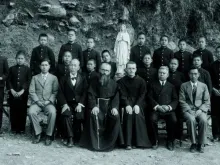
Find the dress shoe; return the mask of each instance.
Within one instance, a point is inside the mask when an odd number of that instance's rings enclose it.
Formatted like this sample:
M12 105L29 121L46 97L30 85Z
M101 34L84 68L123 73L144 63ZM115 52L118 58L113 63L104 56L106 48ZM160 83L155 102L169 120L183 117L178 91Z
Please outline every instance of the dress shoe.
M204 145L202 144L198 144L197 149L200 153L204 153Z
M72 138L69 138L67 145L68 148L72 148L74 145L73 146L73 142Z
M36 134L32 142L34 144L35 144L39 143L41 138L41 134L38 134L37 136Z
M190 151L190 152L195 153L196 151L196 144L191 144Z
M133 148L131 146L127 146L126 149L127 150L131 150Z
M158 141L156 141L156 143L152 145L152 149L155 150L158 148Z
M214 137L212 140L213 143L214 141L214 143L219 141L219 138L218 137Z
M47 136L45 141L45 145L48 146L52 144L51 136Z
M167 149L171 151L175 150L174 149L174 143L169 141L167 143Z

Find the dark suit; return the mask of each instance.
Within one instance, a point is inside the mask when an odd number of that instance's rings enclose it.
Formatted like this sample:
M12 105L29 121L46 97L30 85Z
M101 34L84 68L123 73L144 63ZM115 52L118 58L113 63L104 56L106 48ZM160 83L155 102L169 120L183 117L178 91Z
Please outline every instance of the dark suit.
M48 115L48 121L47 119L48 124L46 133L48 136L52 136L56 119L56 114L55 103L58 91L59 85L58 81L56 76L53 75L48 73L46 80L47 81L43 80L41 73L37 75L32 77L31 83L29 88L29 92L30 98L32 102L29 109L29 117L35 131L35 135L37 135L41 133L42 132L42 128L41 128L38 116L39 111L44 111L45 114ZM47 105L43 107L38 106L36 102L38 101L45 102L45 101L49 101L51 102Z
M166 47L161 47L159 48L154 51L153 58L153 67L156 67L154 68L159 69L160 66L168 66L170 61L170 59L172 59L174 55L172 50Z
M49 59L51 63L50 72L53 74L55 71L55 57L53 52L52 49L47 46L38 46L33 49L30 61L30 65L31 71L33 76L38 74L41 73L40 66L39 68L41 60L47 58Z
M144 55L149 54L151 54L150 49L145 46L141 46L137 45L131 48L130 56L130 60L135 62L138 68L143 66L142 60L143 60Z
M7 78L9 70L8 63L6 58L2 56L0 56L0 77L2 77L2 80L0 80L0 129L1 131L2 123L3 107L4 96L4 92L5 82Z
M95 51L97 50L91 49L87 49L83 51L84 66L84 69L82 70L86 71L86 67L87 63L90 59L94 59L96 62L96 71L98 71L101 63L101 58L99 52Z
M27 111L28 90L30 84L31 78L31 72L30 68L24 65L18 66L20 65L14 65L16 66L12 66L9 70L9 73L7 81L7 88L9 91L9 98L10 112L11 130L16 132L25 131L25 130ZM19 92L23 89L24 91L24 93L19 97L18 98L13 96L11 93L11 89L16 90L14 91ZM19 110L18 112L18 108L19 106Z
M84 65L83 55L81 46L79 44L75 43L71 44L72 43L67 43L63 45L62 45L60 49L60 51L58 57L58 64L63 64L63 58L64 54L66 51L70 51L72 53L72 57L73 59L75 58L79 60L80 62L80 67L82 68Z
M198 81L197 84L197 88L195 98L193 102L192 90L192 86L190 82L191 81L189 81L182 84L180 89L179 96L179 100L182 112L187 124L188 132L190 134L191 142L196 145L196 122L198 122L198 143L201 144L205 144L206 137L207 123L207 112L210 108L210 97L208 89L206 85L207 84L202 83ZM201 110L203 112L197 116L195 114L197 110Z
M172 84L167 81L163 87L162 86L159 81L159 80L152 82L149 89L148 96L149 103L151 107L151 118L150 116L151 124L151 128L152 132L151 139L153 144L157 144L156 143L158 140L158 132L157 123L159 119L160 118L164 118L166 122L167 127L167 140L171 142L173 142L175 138L174 134L175 132L175 128L177 120L176 117L174 109L175 110L176 109L178 102L178 97L175 88ZM155 110L153 109L158 105L168 105L173 108L172 109L170 112L162 113Z
M87 85L86 79L78 73L77 75L76 82L75 86L73 86L71 79L70 74L69 74L61 79L60 84L60 88L58 96L58 100L61 106L65 105L63 104L68 104L68 105L71 109L69 114L67 116L66 114L66 110L62 115L61 113L62 130L62 134L63 138L67 138L74 137L74 141L77 142L79 141L81 134L81 126L82 122L84 119L84 107L82 108L82 112L76 112L75 109L78 104L79 103L85 106L86 103ZM73 122L71 119L71 114L73 114Z
M216 96L213 91L212 93L211 102L211 107L212 125L212 133L214 138L218 137L220 134L220 108L219 104L220 100L220 96ZM210 73L212 81L212 85L214 89L220 90L220 61L217 60L211 64L210 69Z
M179 63L178 71L182 72L184 74L185 78L188 78L188 72L192 63L192 53L191 53L187 51L178 51L174 53L174 58L178 59Z
M198 55L200 55L201 56L203 61L202 65L202 69L203 68L207 70L209 70L210 65L214 62L213 55L209 50L205 49L203 50L199 49L193 52L193 56Z

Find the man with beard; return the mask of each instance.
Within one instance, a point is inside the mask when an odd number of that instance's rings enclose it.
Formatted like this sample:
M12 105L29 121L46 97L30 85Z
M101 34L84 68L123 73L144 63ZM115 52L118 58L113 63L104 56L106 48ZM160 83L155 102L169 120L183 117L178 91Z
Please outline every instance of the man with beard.
M122 106L126 108L125 109L123 116L123 129L125 140L126 149L130 150L131 149L137 147L150 147L151 145L149 140L148 137L145 120L144 113L144 102L146 91L146 85L145 80L140 77L136 75L137 67L135 62L131 61L127 63L126 68L127 75L118 81L119 85L120 96Z
M90 84L88 91L88 109L89 113L88 118L87 128L84 132L81 140L80 141L80 145L89 149L94 150L101 151L105 151L113 149L119 136L120 130L120 121L118 109L119 105L119 97L117 83L110 78L111 69L111 65L107 63L102 63L100 67L100 73L101 75L99 79L94 79Z
M84 118L84 108L86 96L87 84L86 80L87 79L82 76L78 72L80 68L80 63L78 59L74 59L69 63L69 68L70 74L67 75L63 77L60 81L60 88L58 96L58 101L62 108L61 115L61 134L63 139L64 137L64 144L68 146L66 147L71 147L73 146L73 142L78 143L80 139L81 133L81 128Z

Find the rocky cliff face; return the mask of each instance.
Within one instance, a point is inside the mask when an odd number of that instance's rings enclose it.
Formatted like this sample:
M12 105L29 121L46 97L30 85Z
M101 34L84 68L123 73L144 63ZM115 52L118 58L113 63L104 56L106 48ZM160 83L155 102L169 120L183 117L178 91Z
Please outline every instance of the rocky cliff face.
M14 57L17 50L24 49L30 54L33 47L37 46L38 35L42 32L48 32L50 45L57 56L61 44L66 43L66 33L67 29L73 29L77 31L77 41L85 48L85 38L92 35L95 39L97 49L100 51L107 48L113 50L115 38L118 32L120 23L126 23L133 45L135 41L136 34L140 31L144 31L147 35L147 45L153 50L158 47L159 39L162 34L170 35L171 39L169 46L176 51L177 47L176 44L180 38L186 38L189 44L188 49L192 52L196 47L196 38L201 35L205 35L208 40L208 46L212 51L220 42L220 2L217 0L155 0L38 0L24 0L10 1L0 0L0 18L2 23L0 26L1 31L0 36L0 54L8 57L10 64L14 64Z

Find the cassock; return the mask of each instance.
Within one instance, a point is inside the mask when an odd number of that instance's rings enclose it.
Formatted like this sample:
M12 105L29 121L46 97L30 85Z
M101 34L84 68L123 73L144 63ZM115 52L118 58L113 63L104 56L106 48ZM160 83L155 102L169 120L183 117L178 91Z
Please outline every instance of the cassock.
M200 50L202 49L199 49L193 52L193 56L198 55L200 55L201 56L203 61L202 65L202 69L203 68L207 70L209 70L210 65L214 62L213 54L208 50L206 49Z
M55 70L55 66L56 62L55 61L55 57L53 52L52 49L47 46L40 46L42 45L38 46L33 49L30 61L30 67L32 74L32 76L36 75L40 73L41 73L40 67L39 67L41 60L45 59L45 58L49 59L51 64L49 65L51 65L50 69L50 73L54 74Z
M198 79L199 81L205 83L207 86L210 94L211 96L212 90L212 84L211 77L208 71L202 68L199 68L198 70L200 74L199 78Z
M112 65L111 66L111 71L110 76L113 80L114 78L117 70L117 66L115 62L109 62L108 64Z
M157 78L157 69L156 69L152 67L146 68L148 67L143 66L145 67L138 68L137 71L137 75L138 75L145 80L147 87L148 85L151 81L158 79Z
M151 135L150 135L152 143L155 144L157 143L158 139L158 132L157 123L159 119L160 118L164 118L166 122L167 136L167 140L173 142L175 138L176 122L177 122L176 117L174 110L176 109L178 102L178 98L175 87L170 82L166 81L163 87L158 79L157 81L151 82L148 94L148 100L151 107L150 109L151 113L151 118L150 116L151 124ZM162 113L159 112L154 110L154 108L158 105L168 105L173 108L172 109L170 112Z
M82 68L84 65L83 55L81 46L79 44L75 43L67 43L63 45L62 45L60 49L60 51L58 57L58 64L62 64L63 62L63 58L64 54L66 51L70 51L72 54L72 58L74 59L78 59L80 62L80 67Z
M69 66L64 64L58 64L56 67L55 75L56 75L59 81L60 81L63 76L65 76L69 75Z
M71 110L70 111L66 110L65 112L61 114L61 134L63 138L67 138L74 137L74 141L75 143L79 142L81 135L81 129L82 123L84 119L84 107L82 107L82 111L80 112L76 112L75 109L78 104L79 103L84 106L85 106L86 102L86 98L87 84L86 79L78 73L76 78L72 78L69 73L68 75L61 78L60 83L60 87L58 95L58 101L61 106L62 106L67 103Z
M161 68L159 67L162 66L168 66L170 61L173 57L173 55L174 55L172 50L166 47L161 47L159 48L154 51L153 58L153 66L157 69Z
M14 65L16 66L12 66L9 70L9 73L7 81L7 88L9 91L9 100L8 98L10 109L10 114L11 130L17 132L24 132L25 130L26 121L27 111L28 89L30 84L31 78L31 71L29 67L24 65ZM16 92L20 92L23 88L24 92L20 97L14 97L11 93L10 89L12 89L16 91Z
M91 82L90 86L88 90L88 101L89 117L87 121L86 128L83 133L82 137L80 141L80 146L85 147L92 150L101 151L107 151L111 150L115 147L117 139L119 138L120 144L123 144L123 140L121 132L120 118L118 114L115 116L111 114L111 109L116 108L119 112L119 96L117 84L114 80L110 79L107 85L105 86L101 86L99 82L99 81L96 80ZM99 106L99 111L98 115L94 115L90 113L95 106Z
M137 45L131 48L130 57L130 61L131 61L135 62L138 68L141 67L142 67L143 63L142 61L144 56L144 55L149 54L151 54L150 49L145 46L141 46Z
M94 59L96 62L96 71L98 71L101 63L101 58L99 52L93 49L87 49L83 51L84 66L84 71L86 71L86 67L87 63L90 59Z
M184 78L187 78L188 72L191 66L192 62L192 54L190 52L186 51L180 51L180 50L174 53L174 58L178 59L179 62L179 66L177 70L180 72L181 72L185 75L183 76L187 76Z
M212 125L212 133L214 138L218 137L220 134L220 108L219 104L220 100L220 96L216 96L213 92L211 99L211 107ZM220 90L220 61L216 60L215 62L211 64L210 69L210 73L212 81L212 86L218 90Z
M170 70L169 76L167 80L168 81L172 84L173 84L176 90L177 94L179 93L180 88L181 84L185 82L186 81L185 77L183 73L178 71L172 72ZM183 119L181 112L181 108L179 104L179 102L177 106L177 107L175 111L175 112L177 119L177 125L175 133L176 133L176 137L177 139L181 139L182 138L183 130L183 121L182 117Z
M136 105L140 106L140 110L139 114L135 114L134 111L132 115L126 113L126 109L123 115L123 128L125 144L126 146L147 147L151 147L151 144L148 137L144 113L145 102L146 86L144 79L143 79L137 75L133 78L131 78L127 76L124 77L118 81L121 100L121 103L124 108L127 106L131 106L132 108Z

